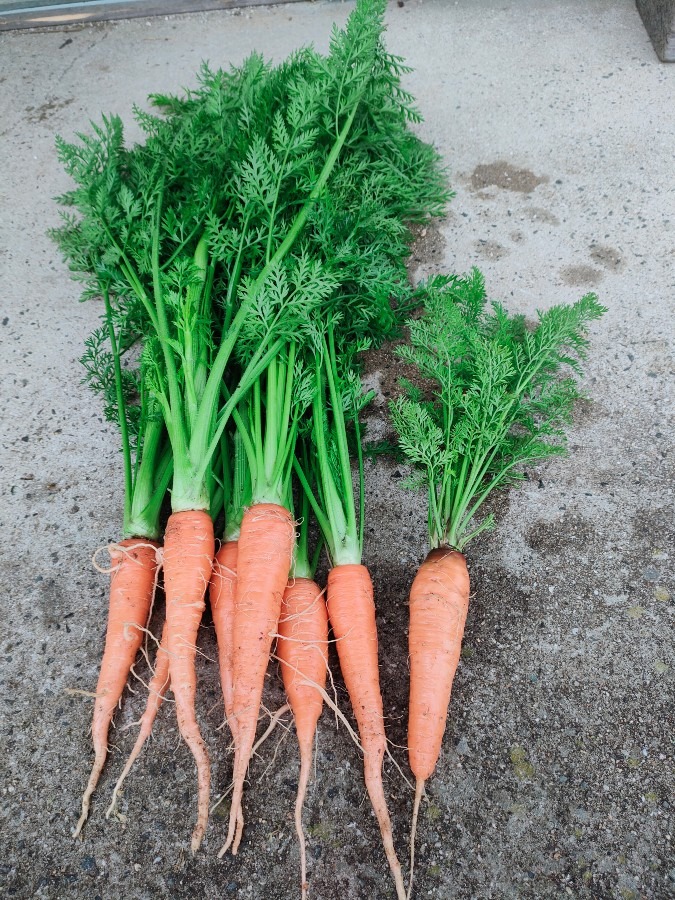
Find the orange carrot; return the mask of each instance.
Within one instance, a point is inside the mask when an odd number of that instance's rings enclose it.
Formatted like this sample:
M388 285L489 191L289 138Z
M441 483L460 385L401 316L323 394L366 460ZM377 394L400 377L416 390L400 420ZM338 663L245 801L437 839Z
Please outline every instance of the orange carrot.
M295 810L295 824L300 846L302 899L307 898L306 851L302 820L302 810L311 768L314 735L323 705L323 698L318 688L325 690L327 667L328 630L327 610L321 590L312 579L297 577L289 581L284 595L278 629L280 636L277 647L277 654L282 663L282 676L287 696L294 716L300 753L300 774Z
M192 510L173 513L168 520L164 543L164 578L166 601L167 647L171 685L175 700L178 725L182 736L194 756L198 777L198 815L191 842L193 854L198 849L206 829L209 808L210 766L208 752L200 733L195 714L196 677L195 662L197 635L205 606L204 597L211 575L215 546L212 520L206 511Z
M386 744L383 715L383 707L379 684L378 649L372 582L367 568L363 565L349 564L334 567L328 574L327 597L328 615L335 638L342 673L356 718L364 756L364 773L366 786L379 824L384 848L395 881L398 900L405 900L406 895L400 866L393 844L392 828L382 783L382 767Z
M218 646L219 662L226 718L233 738L235 750L237 745L237 722L233 712L234 696L233 662L234 616L237 569L238 541L226 541L215 556L209 589L210 602ZM243 829L243 812L240 804L235 842L238 845Z
M232 797L227 839L218 856L222 857L232 843L243 793L244 782L254 742L258 715L273 636L277 631L282 599L291 565L295 536L294 522L288 510L275 503L254 504L244 513L238 545L237 581L235 600L233 664L234 688L233 716L236 720L236 739ZM235 843L233 853L238 849Z
M210 602L218 646L220 670L226 718L236 744L236 720L233 714L234 691L233 684L233 643L235 595L237 576L238 541L227 541L221 547L214 560L209 591Z
M166 649L167 643L167 627L165 623L160 644L157 651L155 669L148 687L148 698L145 710L140 721L140 729L135 743L113 791L111 803L106 813L106 818L110 817L115 808L118 796L124 781L150 735L157 713L164 699L169 686L169 657Z
M110 556L112 561L108 624L104 652L97 686L92 728L95 759L82 801L81 814L73 834L78 837L88 816L91 798L102 772L108 749L107 738L114 711L121 697L130 671L143 639L143 634L147 624L155 588L158 563L157 544L151 540L134 538L124 540L110 547Z
M410 664L410 690L408 744L411 769L416 778L416 789L411 836L411 891L414 862L414 846L418 814L425 781L433 772L439 756L445 727L453 680L457 669L468 608L470 588L469 576L464 555L448 549L434 549L428 555L415 577L410 594L410 621L409 642Z

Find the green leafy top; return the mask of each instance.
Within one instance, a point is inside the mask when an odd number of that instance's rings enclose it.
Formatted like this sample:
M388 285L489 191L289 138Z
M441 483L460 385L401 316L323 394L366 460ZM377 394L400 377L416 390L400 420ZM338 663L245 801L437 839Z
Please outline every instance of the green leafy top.
M53 233L77 278L84 282L84 300L107 291L112 316L125 345L142 342L140 376L162 413L174 456L173 509L208 508L214 456L232 411L260 377L274 393L279 371L269 380L265 369L290 341L311 342L313 331L303 325L316 306L340 311L340 346L365 333L380 341L396 323L389 302L404 294L408 223L440 210L447 196L436 153L411 133L408 124L419 119L399 81L405 69L399 59L386 53L382 43L384 0L360 0L343 31L335 29L327 57L307 48L273 68L256 55L226 72L202 68L197 88L177 97L155 95L152 99L159 113L134 110L146 140L132 148L126 147L121 119L111 116L74 142L58 141L59 155L76 186L62 197L63 225ZM107 394L109 410L125 391ZM230 393L223 406L221 387L225 376Z
M570 423L574 401L580 396L576 379L588 344L587 326L606 311L590 293L572 305L558 305L537 314L538 322L531 330L521 315L510 316L499 303L492 303L488 311L483 276L475 269L468 277L438 276L424 284L424 315L409 322L410 344L396 349L402 359L415 366L431 388L431 398L426 400L424 392L408 382L407 393L389 406L402 451L415 469L412 484L427 486L429 503L429 534L431 547L449 546L462 550L474 536L493 525L492 515L475 524L474 517L492 490L521 480L523 465L565 452L565 427Z
M327 321L325 334L315 355L312 386L311 417L306 427L303 459L294 459L294 467L320 528L332 565L359 564L362 556L364 532L364 473L358 414L372 398L373 392L364 393L359 377L351 367L352 352L338 356L335 339L335 322ZM355 496L351 464L352 442L356 449L358 501ZM350 425L354 430L354 441L350 442Z

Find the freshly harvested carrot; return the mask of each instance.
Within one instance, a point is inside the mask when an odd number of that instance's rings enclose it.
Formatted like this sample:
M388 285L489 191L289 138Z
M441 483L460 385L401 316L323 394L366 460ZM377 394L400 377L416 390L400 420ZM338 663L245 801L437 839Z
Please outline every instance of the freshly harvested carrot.
M235 750L237 745L237 722L233 712L234 696L233 663L234 615L237 572L238 541L232 540L225 542L215 556L209 589L209 595L218 647L219 665L226 718L233 739ZM243 813L240 803L235 841L237 847L243 830Z
M494 526L494 516L477 516L490 493L522 479L522 467L564 452L565 433L578 392L574 377L580 373L579 362L585 355L589 325L606 311L590 293L572 305L558 305L537 313L538 324L527 328L522 315L510 316L498 302L488 305L483 275L475 269L469 276L434 276L421 287L426 311L408 323L410 344L396 350L405 361L415 365L423 378L434 382L431 403L414 387L389 405L400 448L415 470L415 483L427 487L429 544L432 550L413 582L410 605L410 683L409 758L417 782L411 834L411 870L409 894L412 890L416 825L424 783L432 773L439 756L454 676L457 668L469 599L469 577L463 552L468 543Z
M338 358L333 324L329 322L323 344L323 355L316 358L312 442L302 464L296 460L295 470L316 517L332 564L327 583L327 604L329 620L335 637L341 669L357 722L364 759L364 779L380 829L385 852L395 883L398 900L405 900L406 894L400 865L394 848L392 827L383 788L382 769L386 745L382 700L379 683L378 648L372 580L362 561L365 514L364 471L358 416L364 400L360 393L358 375L349 369L348 360ZM355 501L347 418L354 427L358 467L358 505ZM311 479L312 468L317 490L312 490Z
M328 619L323 593L313 580L305 577L296 577L290 580L284 594L278 629L280 636L277 647L277 655L282 663L282 676L287 696L294 716L300 753L300 774L295 809L295 825L300 847L302 895L303 900L307 897L306 851L302 820L302 811L311 768L313 742L318 720L322 712L323 700L320 690L325 690L327 669Z
M145 539L125 539L109 549L112 562L108 622L104 653L97 685L92 730L95 759L82 800L81 814L73 834L74 838L79 835L88 816L91 798L102 772L108 749L108 733L114 711L121 697L130 671L143 639L144 630L147 625L155 587L158 562L158 543Z
M410 766L416 778L416 788L411 835L411 853L414 853L417 819L425 782L433 772L439 757L444 733L453 680L458 666L469 602L470 586L469 576L464 555L449 549L436 548L430 551L417 573L410 591L410 628L409 632L410 686L408 741Z
M209 597L218 646L219 664L224 700L225 711L227 722L236 744L236 731L237 723L233 713L234 694L233 669L233 651L235 594L237 578L238 541L226 541L217 552L214 560L209 589Z
M398 900L405 900L406 894L399 862L394 848L392 828L382 783L382 768L386 745L382 700L379 684L378 649L372 581L366 567L360 564L336 565L328 574L327 595L328 615L335 638L341 670L357 722L364 758L364 777L369 796L378 821L385 851L395 881Z
M140 728L138 736L121 774L114 788L111 802L106 814L106 818L110 817L115 808L120 790L125 779L151 733L154 722L169 686L169 658L167 650L167 627L165 623L160 644L157 651L155 669L148 687L148 698L145 710L140 721Z
M207 748L201 736L195 712L196 676L195 668L196 640L205 606L204 595L210 579L215 548L213 524L209 514L201 510L174 512L168 520L164 542L164 580L166 601L167 649L169 660L169 674L176 705L177 719L181 734L195 758L198 777L198 815L191 842L193 854L198 849L206 829L209 808L210 764Z
M238 545L237 578L235 601L233 661L234 691L233 713L237 735L233 779L233 790L227 839L219 854L223 856L234 840L238 812L242 799L244 782L253 746L266 671L273 638L277 631L282 600L291 566L295 532L292 516L286 508L272 503L259 503L248 508L243 517ZM233 844L233 854L238 849Z

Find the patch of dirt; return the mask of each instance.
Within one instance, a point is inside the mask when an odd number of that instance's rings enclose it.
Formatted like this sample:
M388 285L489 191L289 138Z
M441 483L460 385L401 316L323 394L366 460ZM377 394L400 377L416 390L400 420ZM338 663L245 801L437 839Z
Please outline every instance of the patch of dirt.
M26 107L27 121L34 125L45 121L57 112L65 108L74 102L74 98L59 99L53 96L44 101L44 103L37 107L30 106Z
M595 534L593 529L581 520L571 520L569 516L555 522L536 522L526 531L526 541L528 545L539 552L551 557L568 556L571 551L577 551L588 547L595 541Z
M595 286L602 280L603 274L597 269L588 265L575 265L566 267L560 270L560 274L563 282L568 285L576 287Z
M560 221L557 216L556 216L548 210L542 207L529 207L523 210L525 216L534 222L539 222L556 226L560 226Z
M504 190L528 194L534 191L536 187L551 180L546 176L538 176L528 169L520 169L504 161L497 161L492 163L479 165L475 168L470 178L471 187L477 192L491 186L495 186Z
M497 260L509 255L509 250L498 242L478 239L474 244L474 247L477 253L484 258L492 260L493 259Z
M404 363L395 353L396 347L406 344L404 338L383 344L380 348L368 351L361 355L363 366L363 374L367 384L378 392L374 402L376 406L384 406L390 399L395 399L404 393L400 385L400 378L406 379L425 393L431 389L431 383L420 376L418 371L414 366ZM368 376L376 376L375 381Z
M590 254L593 261L611 271L621 271L624 267L624 261L620 252L616 248L598 244L592 244Z
M446 244L446 240L438 225L436 220L414 231L414 241L412 245L408 268L412 276L419 267L423 266L435 271L442 268Z

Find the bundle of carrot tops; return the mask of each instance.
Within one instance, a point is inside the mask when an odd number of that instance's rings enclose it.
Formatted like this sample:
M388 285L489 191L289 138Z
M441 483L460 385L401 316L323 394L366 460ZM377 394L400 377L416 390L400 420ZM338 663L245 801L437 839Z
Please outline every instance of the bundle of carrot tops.
M361 411L371 398L360 386L359 354L406 330L409 340L397 350L430 387L426 393L405 382L390 417L411 470L410 486L427 490L430 553L414 579L410 601L409 759L416 783L411 842L410 894L417 815L425 784L438 760L468 606L469 580L463 549L493 522L478 511L491 492L522 479L523 465L563 452L590 323L604 312L594 296L542 312L535 326L487 299L481 274L436 276L412 289L406 269L414 225L442 214L450 195L437 153L410 129L420 118L400 80L408 70L382 43L385 0L359 0L344 30L334 29L327 56L305 47L274 67L255 54L227 71L202 66L197 87L178 96L151 95L153 111L134 110L145 141L128 148L119 117L106 117L74 143L58 140L59 157L76 186L61 198L63 224L52 233L76 278L84 283L83 297L102 304L101 326L85 342L85 381L103 397L106 417L119 427L125 488L120 540L110 547L108 632L96 692L92 731L95 756L75 834L83 829L106 758L109 727L148 629L158 583L162 580L166 612L138 737L114 791L109 812L169 690L173 696L180 733L194 756L197 772L197 817L191 847L197 852L208 825L211 761L195 715L197 637L208 597L216 633L225 713L235 751L229 823L221 852L237 852L244 825L244 783L256 738L265 674L271 657L278 660L300 747L300 775L295 817L300 849L302 897L309 893L301 810L311 771L312 741L324 703L337 707L326 688L330 628L357 725L366 783L399 899L407 897L381 778L387 743L380 687L373 587L362 559L365 514ZM330 563L325 592L313 580L322 550ZM169 497L171 512L164 528L162 510Z

